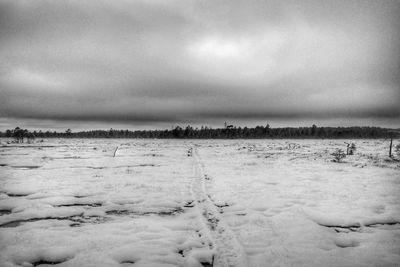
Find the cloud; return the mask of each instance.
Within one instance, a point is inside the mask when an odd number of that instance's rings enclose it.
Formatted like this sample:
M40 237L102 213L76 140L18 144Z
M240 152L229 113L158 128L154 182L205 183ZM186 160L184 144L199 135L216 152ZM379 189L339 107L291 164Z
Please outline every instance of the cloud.
M110 122L115 121L139 123L207 122L229 118L233 120L272 119L308 119L318 118L352 120L375 118L374 122L399 117L400 91L400 23L397 17L400 11L399 1L314 1L188 1L184 3L176 1L14 1L2 0L0 4L0 32L2 39L0 46L0 114L3 118Z

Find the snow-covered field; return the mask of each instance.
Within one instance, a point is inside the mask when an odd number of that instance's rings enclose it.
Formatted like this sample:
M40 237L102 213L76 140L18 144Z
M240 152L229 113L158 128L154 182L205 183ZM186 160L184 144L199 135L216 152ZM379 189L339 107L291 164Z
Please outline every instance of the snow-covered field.
M51 139L31 144L4 144L0 149L0 266L37 266L41 265L74 266L400 266L400 162L387 158L388 140L356 140L357 152L345 158L342 163L332 162L331 153L337 148L346 148L342 140L112 140Z

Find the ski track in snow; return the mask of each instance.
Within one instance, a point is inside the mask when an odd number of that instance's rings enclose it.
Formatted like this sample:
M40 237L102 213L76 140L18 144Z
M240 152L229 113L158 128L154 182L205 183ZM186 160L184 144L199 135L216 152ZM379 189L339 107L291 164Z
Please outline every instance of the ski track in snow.
M204 172L204 166L199 155L197 148L193 148L194 170L194 175L191 187L191 193L196 203L196 208L197 208L202 221L208 230L212 244L209 247L215 249L215 255L213 263L214 267L248 267L246 254L242 246L236 237L234 233L223 220L217 207L210 198L209 194L207 193L205 183L206 175Z

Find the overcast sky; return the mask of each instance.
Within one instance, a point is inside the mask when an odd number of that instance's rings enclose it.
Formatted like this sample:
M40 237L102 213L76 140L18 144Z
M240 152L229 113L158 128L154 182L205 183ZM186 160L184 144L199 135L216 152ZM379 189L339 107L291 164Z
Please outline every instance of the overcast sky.
M239 1L235 0L189 1L148 0L144 1L32 1L0 0L0 130L17 126L48 129L123 128L163 128L181 124L222 126L224 121L239 125L269 124L273 126L326 125L363 125L400 127L400 1L337 1L281 1Z

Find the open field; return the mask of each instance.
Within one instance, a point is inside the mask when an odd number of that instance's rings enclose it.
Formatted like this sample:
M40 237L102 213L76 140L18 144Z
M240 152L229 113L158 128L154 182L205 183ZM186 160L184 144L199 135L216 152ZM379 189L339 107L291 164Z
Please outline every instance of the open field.
M42 265L73 266L323 266L400 266L400 163L387 157L388 140L355 140L357 149L354 155L348 156L340 163L332 162L334 149L346 147L343 140L155 140L101 139L51 139L31 144L10 144L0 147L0 266L38 266Z

